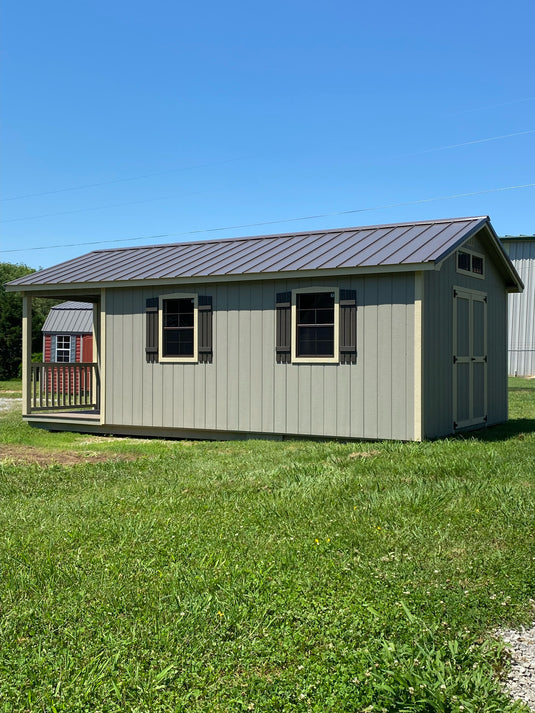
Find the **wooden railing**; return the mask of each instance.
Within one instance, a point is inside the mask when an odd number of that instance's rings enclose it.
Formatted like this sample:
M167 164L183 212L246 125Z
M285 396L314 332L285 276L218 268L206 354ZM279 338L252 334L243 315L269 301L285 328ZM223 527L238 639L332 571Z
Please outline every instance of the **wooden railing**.
M30 394L31 411L82 409L98 409L100 400L99 377L97 363L31 363Z

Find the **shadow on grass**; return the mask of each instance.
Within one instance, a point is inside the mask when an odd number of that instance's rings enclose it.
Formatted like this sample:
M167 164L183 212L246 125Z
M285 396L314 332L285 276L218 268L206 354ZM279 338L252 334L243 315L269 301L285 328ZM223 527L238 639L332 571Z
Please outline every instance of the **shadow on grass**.
M470 437L487 442L508 440L512 438L522 439L523 436L535 432L535 419L512 419L505 423L484 429L465 434L465 437Z

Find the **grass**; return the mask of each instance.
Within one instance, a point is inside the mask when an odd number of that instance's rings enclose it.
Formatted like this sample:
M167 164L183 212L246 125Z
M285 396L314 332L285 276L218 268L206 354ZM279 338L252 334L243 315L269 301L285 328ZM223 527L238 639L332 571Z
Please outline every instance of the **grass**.
M0 381L0 398L22 398L22 380L9 380L7 381Z
M47 467L4 460L0 472L0 712L133 713L275 711L349 711L450 712L522 710L502 693L499 679L508 665L503 646L491 633L498 627L531 623L534 617L535 581L535 381L510 380L510 423L486 431L431 443L241 442L220 443L118 440L31 430L13 409L2 415L1 442L57 453L58 460ZM61 465L62 451L82 455L81 464Z

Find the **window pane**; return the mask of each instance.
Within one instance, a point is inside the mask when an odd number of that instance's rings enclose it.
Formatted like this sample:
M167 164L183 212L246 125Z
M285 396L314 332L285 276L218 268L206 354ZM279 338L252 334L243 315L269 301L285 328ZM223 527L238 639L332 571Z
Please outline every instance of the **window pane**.
M193 356L194 351L193 348L194 343L193 338L193 329L173 329L164 331L164 356Z
M315 324L316 318L315 310L311 309L300 309L298 312L298 324Z
M319 357L330 357L334 356L334 327L298 327L298 357L305 357L310 356Z
M473 255L472 258L472 272L476 273L477 274L483 275L483 258L475 255Z
M56 345L56 362L61 363L68 363L70 360L70 335L58 335Z
M164 308L163 323L165 327L178 327L179 307L178 309L179 301L177 300L165 300L163 304Z
M470 261L471 256L469 253L463 252L458 252L458 269L468 271L470 271L471 259Z

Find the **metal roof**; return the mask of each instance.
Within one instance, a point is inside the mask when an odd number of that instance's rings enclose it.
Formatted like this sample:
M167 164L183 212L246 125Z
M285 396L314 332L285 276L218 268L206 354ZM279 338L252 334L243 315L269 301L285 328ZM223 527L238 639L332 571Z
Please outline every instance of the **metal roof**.
M91 333L93 328L93 303L68 301L52 307L42 327L42 331L48 333L72 333L76 334Z
M490 224L488 217L475 217L327 230L169 244L164 245L97 250L82 256L12 281L9 286L75 285L142 280L182 279L203 277L212 278L241 275L273 276L280 273L330 269L366 268L419 265L439 262L460 244L484 226L488 226L491 236L506 263L507 258Z

